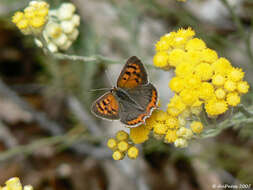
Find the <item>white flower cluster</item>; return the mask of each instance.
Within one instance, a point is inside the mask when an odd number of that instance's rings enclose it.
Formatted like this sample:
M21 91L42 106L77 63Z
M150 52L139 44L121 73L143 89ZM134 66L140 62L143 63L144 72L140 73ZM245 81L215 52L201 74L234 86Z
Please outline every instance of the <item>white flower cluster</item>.
M66 50L71 46L73 42L78 36L79 32L77 28L80 24L80 16L76 14L74 14L76 9L76 7L71 3L63 3L58 9L52 10L49 11L49 19L47 24L43 32L43 37L46 41L48 50L52 52L56 52L59 50ZM35 40L36 44L41 47L42 45L39 40Z

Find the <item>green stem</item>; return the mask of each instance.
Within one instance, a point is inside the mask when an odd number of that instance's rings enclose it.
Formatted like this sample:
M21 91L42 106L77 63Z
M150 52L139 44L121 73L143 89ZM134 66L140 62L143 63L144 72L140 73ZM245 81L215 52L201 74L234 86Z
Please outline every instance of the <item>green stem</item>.
M208 138L216 136L222 132L224 130L231 127L236 126L243 124L248 124L253 123L253 120L252 113L245 108L242 108L244 111L239 112L232 117L231 119L227 119L224 121L218 124L215 129L210 129L203 132L200 136L200 138ZM247 117L250 115L252 117Z
M247 110L243 104L240 104L237 106L240 112L242 113L248 118L253 116L253 112L252 114L249 110Z
M74 61L91 62L105 62L111 64L119 64L124 62L112 60L103 56L99 55L87 56L83 56L71 55L60 53L51 53L52 56L57 59L65 59Z
M32 143L28 145L20 145L8 150L1 153L0 154L0 161L3 161L12 157L19 154L24 153L28 154L42 147L56 144L65 140L66 136L65 135L63 136L57 136L45 138L42 139Z

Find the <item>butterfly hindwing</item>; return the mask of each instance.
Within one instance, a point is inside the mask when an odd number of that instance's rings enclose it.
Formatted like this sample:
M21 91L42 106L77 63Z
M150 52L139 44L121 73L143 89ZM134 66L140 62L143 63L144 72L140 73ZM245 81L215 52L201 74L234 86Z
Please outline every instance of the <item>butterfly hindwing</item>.
M96 116L101 117L105 119L114 120L118 120L119 118L119 106L118 102L115 97L111 92L108 92L96 100L93 104L91 108L92 111Z
M148 83L148 79L146 70L143 64L136 56L131 56L127 61L127 62L122 70L120 75L117 81L117 87L124 88L128 89L136 87L140 85L143 85Z
M147 117L149 117L154 109L157 107L158 97L157 91L156 90L154 86L150 83L149 84L140 86L137 87L139 88L130 89L126 91L129 96L135 100L135 101L141 108L137 109L137 106L130 105L128 102L119 102L121 112L119 113L120 115L120 121L125 124L131 127L137 126L143 123Z

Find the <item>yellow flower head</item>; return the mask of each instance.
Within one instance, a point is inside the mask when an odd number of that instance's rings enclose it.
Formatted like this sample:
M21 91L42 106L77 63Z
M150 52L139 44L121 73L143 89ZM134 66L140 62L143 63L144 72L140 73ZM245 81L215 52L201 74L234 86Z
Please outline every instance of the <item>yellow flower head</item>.
M48 18L47 19L49 5L45 2L41 1L32 1L28 4L30 5L24 9L24 13L20 12L16 12L13 17L12 20L13 24L14 22L18 28L25 34L38 34L42 32L43 27L46 23Z
M231 80L227 80L224 85L224 87L227 91L231 92L237 89L235 88L237 87L235 82L234 82Z
M36 11L36 16L43 17L47 16L49 11L47 7L43 7L39 9Z
M138 157L139 151L137 148L138 147L132 146L133 147L129 148L127 154L130 159L136 159Z
M225 82L225 77L224 76L220 74L217 74L213 76L212 79L212 83L216 86L222 86Z
M16 24L24 18L24 13L20 12L19 10L18 12L16 12L12 18L12 22Z
M168 116L168 114L162 110L157 110L156 112L155 119L157 122L162 122L163 124L166 120Z
M145 142L147 139L148 141L150 130L151 129L146 128L145 125L143 125L133 128L130 129L130 139L134 142L132 143L139 144Z
M117 145L117 141L113 138L109 138L111 139L108 139L107 143L107 147L113 150L116 149Z
M195 74L192 74L185 76L183 81L184 83L185 88L191 89L191 90L199 88L201 84L200 76L198 76Z
M165 124L169 127L167 128L173 129L177 129L179 125L178 119L177 118L172 116L168 116L165 122Z
M215 94L218 100L219 99L224 99L226 95L226 93L223 88L217 88L219 89L215 90Z
M153 62L155 66L160 68L164 68L168 69L169 67L169 62L168 64L169 57L168 53L164 51L160 52L157 52L153 59Z
M171 44L173 39L173 33L168 33L170 34L166 34L160 38L160 40L156 43L155 48L156 46L156 51L167 51L171 48Z
M249 88L249 86L247 82L246 81L242 81L237 84L237 88L238 92L244 94L248 92Z
M122 160L124 157L125 156L124 153L121 152L117 150L113 152L112 156L114 160Z
M175 116L177 116L186 109L186 105L183 102L180 96L176 95L174 95L174 97L170 99L170 104L169 102L167 111L170 115Z
M43 26L45 23L45 18L43 17L35 17L30 20L30 25L35 28L39 28Z
M196 75L202 79L200 80L207 81L211 79L213 75L213 70L210 64L206 63L201 63L195 67L195 75Z
M184 78L178 77L174 77L170 80L169 85L170 89L176 92L179 92L184 89L186 85L184 80L182 79Z
M180 94L181 99L182 97L182 102L187 105L191 105L195 103L198 99L198 95L196 91L193 91L189 89L189 90L187 89L185 89L181 91Z
M204 41L200 39L196 38L192 38L194 39L189 40L186 45L185 48L187 51L193 51L191 50L196 51L200 51L205 49L206 47L206 45Z
M193 64L190 62L184 62L182 63L176 67L175 72L177 77L178 76L182 76L182 77L193 74L194 68L194 64Z
M218 100L215 98L212 99L207 101L207 103L205 105L206 113L207 111L208 115L212 116L216 116L222 114L227 111L228 107L226 101L224 100Z
M167 131L168 127L166 124L162 123L156 123L154 127L153 132L158 135L165 135Z
M190 126L192 130L194 133L198 133L198 134L202 132L203 130L203 124L201 122L197 121L193 121Z
M186 56L185 57L186 61L185 62L189 63L194 66L198 65L201 61L201 56L202 56L200 51L195 51L191 50L191 51L186 52Z
M170 115L174 116L178 116L182 111L179 109L169 104L168 105L167 111Z
M195 106L195 104L191 107L191 113L197 116L201 113L202 110L202 106L201 106L203 103L203 101L200 101L200 100L196 102L197 103L199 104Z
M116 139L119 141L124 141L128 140L129 136L128 133L122 130L121 130L117 132L116 135Z
M184 48L185 45L188 39L184 37L184 35L179 34L181 33L176 33L174 38L173 41L173 45L172 43L173 48Z
M124 152L128 150L129 146L128 142L123 140L124 141L120 141L117 145L117 147L120 152Z
M244 71L243 73L242 69L236 68L232 68L228 75L228 78L233 81L236 82L242 80L244 76Z
M176 67L180 64L184 62L185 62L186 58L185 60L186 52L181 49L174 49L169 53L169 57L168 58L170 66Z
M32 7L30 6L24 9L24 14L27 19L32 18L34 18L36 14L35 15L36 11L35 7Z
M211 86L211 84L207 82L203 82L201 85L201 86L198 93L199 93L199 97L204 100L207 100L214 96L214 88L212 84Z
M180 28L177 32L178 35L182 36L188 40L192 38L194 35L195 37L195 32L196 31L192 30L193 29L189 27L186 29Z
M222 57L223 58L220 58L212 64L213 69L216 74L220 74L224 76L228 74L232 68L231 64L227 59Z
M177 140L177 135L176 130L169 130L171 129L167 130L166 134L164 139L165 143L170 143L175 142L176 138Z
M27 19L23 19L21 20L17 23L17 27L21 30L28 28L29 24L29 21Z
M188 40L190 40L195 34L195 33L191 28L185 29L182 28L180 29L175 33L174 38L173 45L171 45L175 48L184 48L184 47Z
M227 96L226 100L227 100L228 105L235 106L239 104L240 102L240 95L239 97L238 93L229 93Z
M216 51L212 50L213 49L205 48L207 49L203 49L201 52L201 61L204 62L208 63L210 64L214 62L218 59L218 55L217 55Z

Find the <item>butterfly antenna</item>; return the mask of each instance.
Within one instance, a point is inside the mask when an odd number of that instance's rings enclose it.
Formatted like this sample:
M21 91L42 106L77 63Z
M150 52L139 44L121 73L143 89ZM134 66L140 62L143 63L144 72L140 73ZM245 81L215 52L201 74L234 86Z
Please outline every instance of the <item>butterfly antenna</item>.
M111 77L108 72L108 70L105 70L106 77L107 77L110 83L111 87L113 87L113 82Z
M112 88L100 88L98 89L92 89L88 91L90 92L101 91L110 90Z

